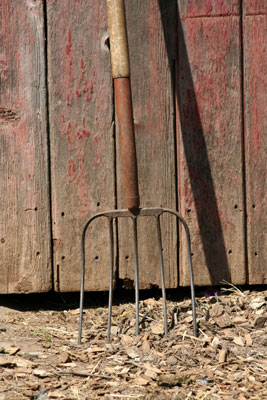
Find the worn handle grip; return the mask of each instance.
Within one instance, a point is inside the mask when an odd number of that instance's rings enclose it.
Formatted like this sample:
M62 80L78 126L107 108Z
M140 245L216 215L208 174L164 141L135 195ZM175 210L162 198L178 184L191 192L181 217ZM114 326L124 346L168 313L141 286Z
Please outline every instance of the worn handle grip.
M124 0L107 0L107 6L108 24L110 44L111 54L112 74L113 78L126 77L130 77L130 70L129 59L128 46L126 26L126 22Z
M131 212L136 211L139 207L140 203L138 185L138 177L133 115L132 101L130 79L130 69L128 47L124 1L122 0L107 0L108 21L108 25L110 37L111 61L112 65L112 73L114 80L114 84L115 100L118 124L119 131L120 145L124 182L126 206Z

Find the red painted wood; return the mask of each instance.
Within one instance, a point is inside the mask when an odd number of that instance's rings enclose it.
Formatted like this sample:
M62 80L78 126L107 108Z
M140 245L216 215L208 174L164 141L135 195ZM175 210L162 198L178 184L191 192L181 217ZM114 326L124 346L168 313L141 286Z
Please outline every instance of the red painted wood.
M55 279L56 289L62 291L76 291L80 290L81 236L83 227L88 218L94 213L114 208L114 160L112 83L109 51L107 45L106 4L105 0L97 1L93 0L85 1L68 0L64 1L48 0L47 4L48 40L48 65L51 139L52 187L53 196L52 200L54 247ZM86 290L107 290L109 283L109 269L108 224L102 220L97 220L92 225L86 240Z
M141 207L162 206L176 209L174 133L174 117L173 94L171 78L171 71L176 53L175 11L176 5L174 0L167 3L152 0L134 2L130 0L126 2L126 10L130 57L134 120L136 139L140 201ZM152 217L138 220L138 235L140 268L139 269L139 281L141 289L161 285L157 242L156 221ZM177 239L176 222L174 217L163 216L162 228L165 268L166 287L177 287ZM132 226L131 221L122 220L119 225L119 276L124 286L132 287L134 279L134 263ZM117 164L118 170L118 208L125 207L120 159Z
M267 270L266 266L267 254L267 215L266 211L267 205L267 174L266 165L267 143L266 137L267 127L267 120L266 116L267 102L266 98L267 90L267 46L266 42L267 26L267 3L264 1L251 1L246 0L244 3L244 15L243 19L244 37L244 77L245 131L245 139L246 185L247 211L247 222L248 266L248 282L251 284L260 284L267 283Z
M195 281L197 285L219 284L224 279L240 284L245 283L244 213L243 194L242 154L241 58L240 18L237 1L190 1L178 0L179 10L177 85L177 111L178 121L177 128L178 162L179 209L189 223L192 239L192 247ZM180 285L189 285L189 276L184 232L181 230L180 255Z
M49 291L52 285L51 272L49 213L48 169L47 162L46 102L45 83L44 42L44 26L43 3L39 0L34 2L29 0L17 1L1 0L0 5L0 158L0 257L1 261L0 282L0 293L18 293L41 292Z

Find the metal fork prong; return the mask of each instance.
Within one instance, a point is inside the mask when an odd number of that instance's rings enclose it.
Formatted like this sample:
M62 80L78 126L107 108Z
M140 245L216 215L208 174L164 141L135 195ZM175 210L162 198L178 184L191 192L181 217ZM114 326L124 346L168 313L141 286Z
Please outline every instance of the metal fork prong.
M191 243L190 232L188 227L187 224L182 221L185 229L187 240L188 261L189 265L190 277L191 297L192 301L192 306L193 326L193 332L195 337L199 336L198 335L198 331L196 317L196 308L195 293L194 284L193 273L192 260L191 247Z
M107 339L108 343L110 342L111 328L112 309L113 295L113 283L114 263L114 243L113 222L113 218L109 218L109 228L110 248L110 281L109 292L108 313L108 322Z
M80 306L79 323L78 342L78 344L81 344L82 330L83 315L84 297L84 290L85 270L85 235L87 227L86 225L83 230L81 244L82 265L81 272L81 279L80 298Z
M139 275L138 256L138 250L137 231L137 218L133 218L133 224L134 244L134 252L135 272L135 292L136 312L136 336L138 336L139 332Z
M160 261L160 269L161 279L162 293L163 305L164 325L164 333L166 337L168 332L167 319L167 314L166 295L165 285L164 266L163 258L162 243L161 227L160 222L160 216L157 216L157 230L158 246Z

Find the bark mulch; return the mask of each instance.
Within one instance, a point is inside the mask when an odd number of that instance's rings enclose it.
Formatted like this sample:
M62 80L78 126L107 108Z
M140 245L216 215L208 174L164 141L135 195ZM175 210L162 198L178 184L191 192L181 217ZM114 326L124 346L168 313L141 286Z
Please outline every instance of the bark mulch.
M197 317L199 328L199 334L197 338L193 336L191 302L189 298L177 299L172 295L168 300L168 311L169 333L165 338L163 334L162 302L160 298L148 297L140 301L140 335L135 337L135 304L131 301L118 302L113 308L112 333L111 343L106 342L107 316L107 306L90 306L85 308L82 346L77 344L77 337L79 310L66 302L65 307L40 307L40 305L16 306L5 305L0 307L0 399L131 399L161 400L174 399L227 399L250 400L267 399L267 290L241 290L233 286L225 284L225 288L208 291L197 296Z

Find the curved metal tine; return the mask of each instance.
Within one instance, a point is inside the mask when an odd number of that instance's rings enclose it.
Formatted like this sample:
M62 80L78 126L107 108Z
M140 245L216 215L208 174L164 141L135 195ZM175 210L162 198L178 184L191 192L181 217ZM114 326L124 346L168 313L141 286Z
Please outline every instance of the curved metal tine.
M113 222L113 218L109 218L109 227L110 247L110 282L109 293L108 314L108 322L107 339L108 343L110 342L111 326L112 311L113 291L113 282L114 262L114 243Z
M166 295L165 286L164 267L163 259L162 244L162 239L160 221L160 217L159 215L155 218L157 218L157 232L158 242L158 246L160 261L161 285L162 287L163 309L164 319L164 333L166 337L168 333L167 318L167 314Z
M134 249L135 269L135 292L136 312L136 336L138 336L139 332L139 287L138 260L138 250L137 231L137 218L133 218L133 224L134 244Z
M191 296L192 301L192 305L193 325L193 330L194 336L196 336L197 338L198 332L196 318L196 311L195 292L194 286L193 271L192 262L191 249L191 245L190 234L189 229L186 223L182 221L186 232L187 240L187 245L188 257L190 276Z
M82 330L83 315L84 295L84 287L85 267L85 234L89 223L85 225L85 226L82 233L81 248L82 260L81 275L81 279L80 298L80 308L79 323L78 340L78 344L81 344Z
M191 249L191 245L190 232L187 224L183 217L177 212L173 210L169 209L163 209L163 213L164 212L170 213L174 215L180 220L184 227L186 233L187 243L188 258L190 275L190 282L191 292L192 306L193 324L193 328L194 336L198 337L197 336L198 332L196 318L196 310L195 293L194 286L193 271L192 262Z

